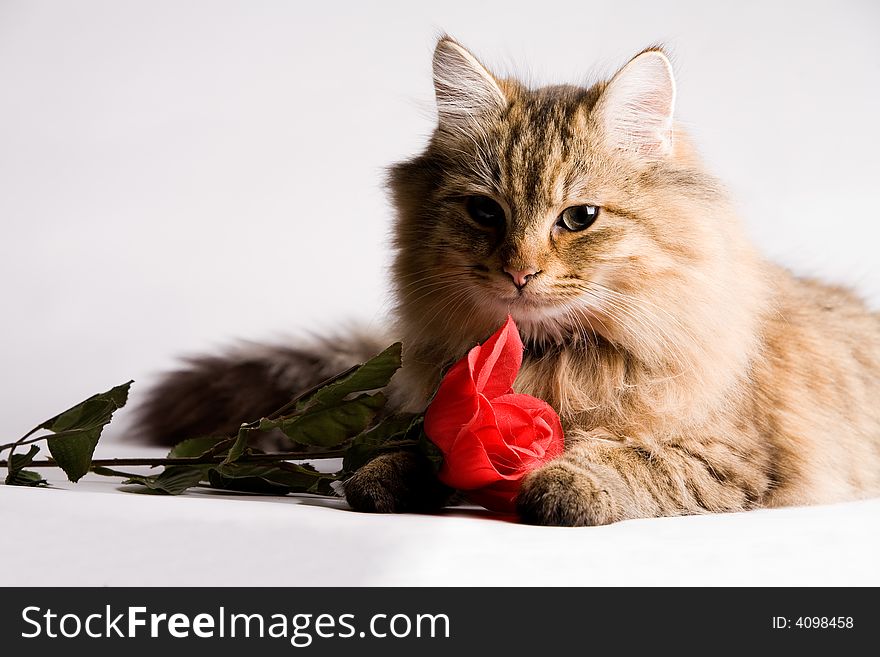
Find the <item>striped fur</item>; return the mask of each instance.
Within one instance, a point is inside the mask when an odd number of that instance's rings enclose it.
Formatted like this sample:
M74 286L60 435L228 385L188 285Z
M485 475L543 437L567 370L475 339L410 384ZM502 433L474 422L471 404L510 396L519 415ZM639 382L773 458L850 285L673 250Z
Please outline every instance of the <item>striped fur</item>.
M538 524L593 525L630 518L744 510L750 508L835 501L880 494L880 321L849 291L798 277L765 261L748 240L723 188L706 170L672 114L676 90L669 61L659 49L644 50L609 81L585 88L564 85L530 90L513 80L497 78L455 40L442 38L433 59L439 124L425 152L392 168L389 182L398 211L395 238L394 282L397 301L392 332L405 340L404 368L395 379L395 403L408 410L424 409L445 367L498 327L509 312L519 324L528 351L515 388L545 399L560 412L566 432L566 454L526 479L518 501L522 518ZM409 456L387 455L364 467L346 486L348 500L357 510L388 511L428 508L443 499L421 463ZM327 351L280 350L255 361L256 381L235 381L226 388L257 390L261 399L306 385L331 368ZM207 360L168 381L154 393L145 416L168 436L186 412L167 413L167 407L195 409L193 399L237 362ZM475 195L492 197L505 211L505 225L490 229L476 223L466 212L466 198ZM587 204L601 207L598 221L582 233L562 231L555 221L566 207ZM520 291L505 269L538 271ZM228 417L228 411L193 410L193 416ZM280 386L278 371L294 372Z

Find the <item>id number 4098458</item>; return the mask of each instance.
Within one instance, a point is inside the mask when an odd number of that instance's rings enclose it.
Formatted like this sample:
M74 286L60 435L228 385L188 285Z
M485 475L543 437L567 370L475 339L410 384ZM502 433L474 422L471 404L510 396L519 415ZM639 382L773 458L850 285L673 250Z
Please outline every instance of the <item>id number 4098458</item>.
M855 626L853 617L847 616L828 617L822 616L800 616L795 619L781 616L775 616L772 620L772 628L777 629L851 629Z

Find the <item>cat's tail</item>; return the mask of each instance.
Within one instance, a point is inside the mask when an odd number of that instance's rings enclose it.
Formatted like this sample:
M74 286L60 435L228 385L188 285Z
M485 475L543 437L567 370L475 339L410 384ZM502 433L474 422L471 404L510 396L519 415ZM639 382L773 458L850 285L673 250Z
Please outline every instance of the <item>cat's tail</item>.
M172 445L186 438L210 435L227 435L235 432L242 422L258 419L280 408L295 395L376 354L389 345L393 340L374 331L352 330L343 335L315 337L292 344L264 344L242 343L220 354L187 357L180 369L166 374L148 391L146 399L136 410L135 434L140 440L161 445Z

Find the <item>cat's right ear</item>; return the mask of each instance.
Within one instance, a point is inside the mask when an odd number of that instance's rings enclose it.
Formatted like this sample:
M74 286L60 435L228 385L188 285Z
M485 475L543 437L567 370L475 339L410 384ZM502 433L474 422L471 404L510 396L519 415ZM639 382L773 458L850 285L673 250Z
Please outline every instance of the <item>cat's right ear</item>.
M601 126L606 143L616 149L633 152L646 156L664 157L670 154L673 148L673 115L675 103L676 88L672 67L667 57L662 50L653 48L644 51L635 57L614 76L604 89L594 111Z
M433 58L433 76L440 128L457 132L466 132L468 127L499 115L506 108L508 101L503 91L494 77L470 52L450 37L443 37L438 41Z

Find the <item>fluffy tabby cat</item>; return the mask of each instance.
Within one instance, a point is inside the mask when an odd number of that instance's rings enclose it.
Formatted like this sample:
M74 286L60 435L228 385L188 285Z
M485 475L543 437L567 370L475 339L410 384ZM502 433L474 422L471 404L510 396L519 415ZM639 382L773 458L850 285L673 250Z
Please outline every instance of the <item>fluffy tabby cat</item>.
M560 413L566 432L566 454L526 478L517 501L524 521L554 525L597 525L630 518L715 512L843 500L880 493L880 319L848 290L801 278L765 261L749 242L720 184L705 170L684 132L673 121L675 82L667 56L653 47L636 56L609 81L586 88L560 85L531 90L512 79L498 79L454 39L440 39L433 60L439 123L424 153L391 169L390 184L397 207L394 272L397 304L392 333L405 343L404 366L395 379L397 405L412 410L423 409L445 367L498 327L509 312L516 319L528 351L515 389L545 399ZM156 387L142 410L143 421L157 441L228 430L281 405L292 393L378 351L390 338L371 336L300 347L264 347L194 361ZM346 498L355 510L385 512L431 509L443 504L447 493L415 455L403 453L383 455L366 465L345 485Z

